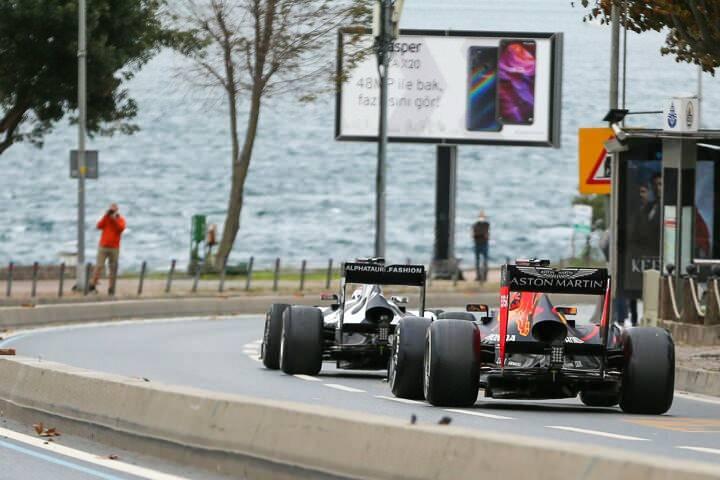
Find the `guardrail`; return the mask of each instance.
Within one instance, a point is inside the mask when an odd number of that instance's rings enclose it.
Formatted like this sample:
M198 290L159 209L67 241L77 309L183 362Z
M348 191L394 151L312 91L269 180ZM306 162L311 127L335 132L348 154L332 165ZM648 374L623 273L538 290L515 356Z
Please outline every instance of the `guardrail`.
M244 272L230 275L228 265L223 266L219 271L211 272L207 265L201 265L190 274L177 270L177 259L171 259L169 267L165 270L150 270L146 260L141 263L138 274L136 294L139 298L145 294L149 275L163 274L164 286L162 293L171 294L179 291L175 285L177 281L183 279L192 281L189 289L180 292L194 294L201 290L200 285L204 282L207 291L207 282L217 281L215 289L219 294L226 290L226 279L231 277L235 279L244 278L244 283L242 287L245 291L251 291L261 274L265 276L264 281L270 280L272 291L277 292L283 286L290 284L299 291L303 291L307 288L310 275L326 289L332 288L334 282L339 281L342 264L329 257L326 264L317 262L312 266L307 259L303 259L297 267L282 268L285 263L278 257L264 269L259 269L255 257L251 256L246 263ZM65 286L69 271L74 273L74 267L68 268L64 262L57 265L40 266L39 262L33 262L31 277L30 298L34 301L38 296L38 281L57 280L56 298L62 298L66 295ZM16 274L18 267L14 262L9 262L5 273L6 279L5 298L13 298L15 285L18 281ZM76 283L71 289L86 296L90 294L89 280L82 285ZM85 278L90 280L94 267L93 263L86 263L85 268ZM57 278L48 278L47 270L57 272ZM111 284L109 290L109 296L115 296L115 285ZM454 277L453 284L457 283L459 277ZM407 257L407 264L411 263L411 259ZM43 270L42 278L38 273ZM49 296L46 289L45 297Z

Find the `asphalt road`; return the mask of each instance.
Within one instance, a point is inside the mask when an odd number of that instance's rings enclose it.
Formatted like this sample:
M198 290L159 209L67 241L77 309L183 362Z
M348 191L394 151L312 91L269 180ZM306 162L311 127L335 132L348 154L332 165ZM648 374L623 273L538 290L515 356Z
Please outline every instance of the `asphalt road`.
M641 455L648 454L720 464L720 400L677 393L670 413L662 416L626 415L617 408L588 408L577 399L550 401L520 401L480 399L473 408L447 409L432 407L422 402L394 399L384 378L384 372L358 372L338 370L331 363L325 363L321 375L314 378L286 375L279 371L266 371L257 358L264 320L259 316L244 316L231 319L202 319L155 322L125 322L121 324L58 328L12 337L0 345L16 348L19 355L39 357L80 367L148 379L159 382L186 385L212 390L361 411L409 420L414 413L420 422L436 423L442 417L452 417L452 425L532 436L540 442L548 438L573 442L585 450L599 444L634 451Z

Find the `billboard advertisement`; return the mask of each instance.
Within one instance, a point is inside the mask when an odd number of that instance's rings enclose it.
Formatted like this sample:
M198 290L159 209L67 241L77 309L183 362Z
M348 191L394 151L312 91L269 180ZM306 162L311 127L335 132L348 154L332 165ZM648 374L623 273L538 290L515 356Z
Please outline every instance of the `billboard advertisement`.
M677 231L675 206L666 206L663 212L660 194L663 190L662 159L662 142L658 139L634 139L628 144L629 150L620 154L620 172L624 182L619 186L618 255L620 274L618 286L628 298L640 298L642 293L642 272L647 269L660 269L660 231L664 229L662 251L666 253L665 263L674 263L674 257L666 255L675 252L676 243L681 240L681 232ZM716 171L718 160L714 158L712 152L699 148L695 180L695 213L693 235L686 231L682 238L694 240L693 258L714 258L713 228L716 223ZM686 247L689 256L692 249ZM693 224L687 222L688 229Z
M388 79L388 133L389 141L462 144L491 144L549 146L559 147L562 56L562 33L475 32L416 30L402 30L397 40L393 42ZM336 104L336 138L340 140L361 141L376 141L378 133L379 101L379 79L375 54L369 53L356 64L338 85ZM372 48L372 38L369 33L357 39L357 34L340 30L338 41L338 73L345 72L345 49Z

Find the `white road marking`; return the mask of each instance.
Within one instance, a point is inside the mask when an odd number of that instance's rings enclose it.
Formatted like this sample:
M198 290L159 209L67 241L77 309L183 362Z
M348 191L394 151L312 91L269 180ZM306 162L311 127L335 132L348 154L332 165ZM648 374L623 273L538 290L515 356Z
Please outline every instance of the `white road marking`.
M324 385L330 388L353 393L366 393L366 391L364 390L354 388L338 384L332 384L326 383Z
M470 410L454 409L443 409L447 412L463 414L500 420L514 420L514 417L510 417L492 414L474 411Z
M323 381L320 379L309 375L299 374L295 374L294 377L307 381L318 382Z
M47 439L41 438L37 438L6 429L0 427L0 436L5 437L24 444L60 455L103 467L108 469L125 473L131 475L154 480L186 480L186 478L164 473L146 468L130 464L78 450L61 445L55 442L49 442L46 444Z
M262 339L257 339L259 340L256 340L250 343L253 344L258 345L262 344Z
M695 401L720 405L720 398L697 394L685 392L675 391L674 394L676 397L680 397L684 399Z
M681 446L678 446L675 448L695 451L703 453L708 453L720 455L720 449L709 448L705 447Z
M427 406L428 404L426 402L422 401L393 397L380 395L376 395L375 398L393 401L400 403L412 404L421 405Z
M638 441L651 441L648 439L605 432L600 431L583 429L579 428L563 426L547 426L544 428L549 428L568 431L610 438L623 440Z

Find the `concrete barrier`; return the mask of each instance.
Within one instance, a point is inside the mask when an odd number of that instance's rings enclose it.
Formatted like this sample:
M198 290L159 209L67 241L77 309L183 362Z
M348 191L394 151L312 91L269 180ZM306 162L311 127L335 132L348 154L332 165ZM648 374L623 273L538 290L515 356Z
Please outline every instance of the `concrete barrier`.
M85 426L89 425L120 434L151 438L184 448L222 452L226 458L239 455L319 473L351 478L397 479L528 478L547 480L561 478L651 480L691 480L720 479L720 470L713 465L649 456L639 456L631 452L600 447L586 448L563 442L435 425L417 425L377 416L322 407L265 400L152 383L113 375L103 374L27 358L0 358L0 399L15 408L48 413Z
M704 325L688 324L674 321L660 320L657 326L667 329L671 334L676 344L682 344L702 346L711 346L720 345L720 325L712 325L708 326Z
M318 295L300 296L254 296L175 298L59 304L0 308L0 328L28 328L58 324L67 324L142 318L161 318L191 316L217 316L222 315L264 313L272 302L295 304L312 305L321 303ZM427 301L428 306L464 305L471 302L497 304L498 295L490 293L477 294L457 293L428 294Z
M675 388L678 390L695 393L713 396L720 396L720 372L715 372L711 371L677 367L675 371Z

